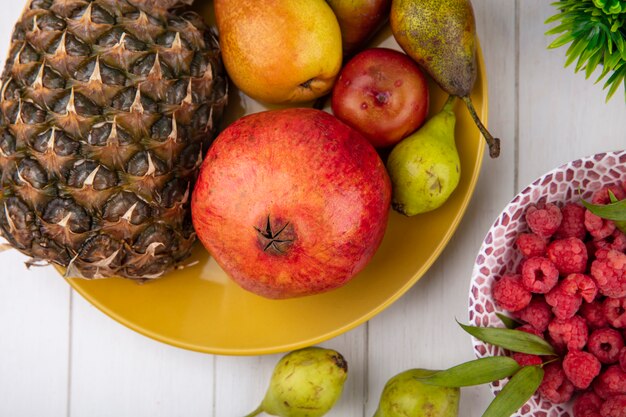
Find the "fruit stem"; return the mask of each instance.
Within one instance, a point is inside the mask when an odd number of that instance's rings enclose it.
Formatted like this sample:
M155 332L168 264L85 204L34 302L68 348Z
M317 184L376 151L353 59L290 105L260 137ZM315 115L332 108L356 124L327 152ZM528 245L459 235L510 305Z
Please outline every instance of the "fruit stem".
M469 96L462 97L462 98L466 105L472 118L488 144L490 157L493 158L497 158L500 154L500 139L493 137L482 123L478 116L471 100Z
M444 102L443 110L446 111L452 111L452 108L455 102L457 97L453 95L449 95L449 96L445 103Z
M246 417L254 417L262 413L263 411L262 405L259 405L259 407L250 413L245 416Z

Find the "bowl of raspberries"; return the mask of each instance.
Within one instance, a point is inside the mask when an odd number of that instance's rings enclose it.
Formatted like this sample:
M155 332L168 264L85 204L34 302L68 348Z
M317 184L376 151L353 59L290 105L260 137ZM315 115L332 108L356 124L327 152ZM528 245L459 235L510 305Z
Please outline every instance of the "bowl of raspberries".
M474 350L478 357L510 355L522 366L542 364L545 372L543 381L535 394L514 416L531 417L626 417L626 245L625 222L612 221L597 216L583 206L582 200L599 206L626 199L626 151L599 154L570 162L546 174L521 191L506 207L488 232L476 260L469 295L469 318L472 325L483 327L511 327L539 336L552 345L558 357L546 357L510 352L474 339ZM494 393L500 392L506 381L491 384ZM503 315L513 320L503 320Z

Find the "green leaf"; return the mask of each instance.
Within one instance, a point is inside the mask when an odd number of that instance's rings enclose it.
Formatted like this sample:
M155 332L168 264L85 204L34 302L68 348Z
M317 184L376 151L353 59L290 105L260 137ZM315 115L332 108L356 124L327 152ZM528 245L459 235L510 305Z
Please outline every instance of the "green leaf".
M559 13L556 14L550 17L543 23L548 24L549 24L562 19L562 15Z
M616 226L622 233L626 233L626 220L613 220ZM611 204L616 204L620 207L620 201L611 190L607 190L609 191L609 199L611 200ZM593 206L595 211L595 208L601 208L607 206L597 206L589 203L583 200L583 204L587 204ZM626 208L624 208L624 215L626 218ZM626 78L624 78L624 83L626 88ZM597 214L595 215L603 218L607 218ZM621 205L624 205L624 199ZM612 220L611 218L606 220ZM589 211L593 212L591 209Z
M562 46L573 41L577 37L571 33L567 33L559 37L548 46L548 49L554 49Z
M626 74L626 68L623 64L620 68L616 69L609 79L606 82L603 88L605 89L608 87L610 87L608 91L606 101L608 102L612 96L613 96L617 89L620 85Z
M446 370L438 372L432 375L422 378L422 382L432 385L447 387L463 387L480 385L510 377L521 369L519 365L514 359L504 356L497 356L495 357L488 357L464 363Z
M588 44L588 40L584 39L577 39L570 47L566 53L568 57L564 66L567 67L573 63L577 58L579 58L583 51L587 48Z
M596 52L592 55L587 63L585 71L587 80L589 77L590 79L591 74L596 70L602 58L601 48L598 48Z
M510 317L502 314L500 313L496 313L496 315L502 322L505 326L506 328L510 329L514 329L520 326L522 324L521 323Z
M610 100L616 92L620 85L621 81L621 79L617 80L618 79L613 79L615 80L610 80L607 84L611 85L610 86L609 90L608 90L605 102L609 102Z
M623 35L619 32L616 32L612 33L612 38L616 45L619 52L622 53L624 52L624 42Z
M529 400L539 387L543 379L544 371L540 366L528 366L523 368L515 374L491 403L483 415L483 417L506 417L510 416L518 410Z
M626 199L609 204L605 205L596 205L588 202L583 199L582 204L592 213L598 216L608 220L619 221L626 221Z
M469 326L459 323L459 324L465 331L478 339L490 344L502 347L511 351L516 352L539 355L556 355L551 345L541 338L532 334L517 330L497 328L488 328Z
M556 35L569 30L571 29L571 24L568 22L559 25L545 32L545 35L549 36L552 35Z

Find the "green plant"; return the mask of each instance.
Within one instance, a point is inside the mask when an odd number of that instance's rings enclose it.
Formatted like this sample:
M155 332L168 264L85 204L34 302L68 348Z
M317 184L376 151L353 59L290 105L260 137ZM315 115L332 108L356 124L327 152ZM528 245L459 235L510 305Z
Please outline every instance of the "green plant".
M570 44L566 54L565 68L575 62L575 72L584 70L587 79L601 66L602 70L595 83L605 80L603 89L607 89L607 101L613 96L622 82L626 87L626 0L563 0L552 3L560 12L546 20L546 24L560 22L557 26L547 31L545 35L560 35L547 48L552 49Z

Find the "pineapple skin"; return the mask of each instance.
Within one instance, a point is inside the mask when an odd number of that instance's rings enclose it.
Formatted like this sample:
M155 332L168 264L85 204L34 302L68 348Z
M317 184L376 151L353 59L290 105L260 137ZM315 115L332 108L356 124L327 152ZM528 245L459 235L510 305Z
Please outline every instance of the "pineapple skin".
M0 103L0 234L14 247L31 258L30 264L54 264L67 268L68 277L101 278L119 276L142 281L161 277L178 266L187 258L196 239L190 216L190 195L204 154L215 134L227 100L228 84L221 60L218 39L197 14L178 7L190 0L29 0L15 28L2 80Z

